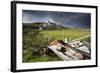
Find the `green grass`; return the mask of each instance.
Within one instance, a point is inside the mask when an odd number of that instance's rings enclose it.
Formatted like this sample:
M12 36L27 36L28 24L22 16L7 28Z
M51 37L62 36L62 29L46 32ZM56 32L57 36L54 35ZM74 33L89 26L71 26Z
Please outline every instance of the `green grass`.
M59 56L54 55L56 56L51 57L53 56L43 56L31 59L30 60L29 62L43 62L46 61L44 62L53 61L60 61L63 60L58 57Z
M90 30L88 29L72 29L58 30L44 30L42 31L30 29L24 29L23 32L23 62L40 62L55 61L61 61L61 60L58 56L54 54L53 56L40 56L39 53L38 49L41 47L47 47L52 41L57 40L64 40L66 38L70 40L76 39L82 37L83 37L90 34ZM86 41L90 42L90 37L83 39L82 40L82 41Z
M65 30L51 30L41 31L40 34L42 33L44 35L48 37L50 36L51 38L64 40L64 38L69 38L67 39L71 40L85 36L90 34L90 31L89 30L79 29L67 29Z

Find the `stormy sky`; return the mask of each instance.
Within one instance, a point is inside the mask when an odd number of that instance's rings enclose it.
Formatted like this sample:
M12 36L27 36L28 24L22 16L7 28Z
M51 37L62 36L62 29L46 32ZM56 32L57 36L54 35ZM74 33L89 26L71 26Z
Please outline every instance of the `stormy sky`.
M23 10L22 17L22 22L25 23L41 22L45 22L52 21L57 23L58 24L65 25L66 26L76 28L74 27L79 28L90 28L91 22L91 14L89 13L83 13L69 12L61 12L47 11L43 11L29 10Z

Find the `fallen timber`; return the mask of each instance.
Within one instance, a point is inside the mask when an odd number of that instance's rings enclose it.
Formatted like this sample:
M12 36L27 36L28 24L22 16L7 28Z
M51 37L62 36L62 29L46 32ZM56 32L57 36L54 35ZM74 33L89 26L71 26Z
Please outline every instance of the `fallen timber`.
M75 60L82 59L77 57L78 56L73 55L73 53L77 53L80 54L81 57L81 55L85 57L85 59L90 59L91 57L90 58L90 53L88 53L78 49L78 48L73 47L67 43L63 42L65 41L61 41L59 42L58 40L58 44L60 44L60 46L65 48L66 50L66 52L62 52L57 50L56 47L57 49L57 44L55 45L48 46L49 50L50 49L62 59L65 61L71 60ZM75 51L73 52L69 52L71 51L69 50ZM69 51L67 51L68 49Z
M66 43L62 46L66 48L68 47L78 53L80 53L84 56L89 59L91 58L89 53L87 53L78 49L76 49L76 48L71 46Z
M65 55L61 52L55 49L54 46L48 46L49 50L50 49L63 60L66 61L73 60L73 58L68 56L69 55Z

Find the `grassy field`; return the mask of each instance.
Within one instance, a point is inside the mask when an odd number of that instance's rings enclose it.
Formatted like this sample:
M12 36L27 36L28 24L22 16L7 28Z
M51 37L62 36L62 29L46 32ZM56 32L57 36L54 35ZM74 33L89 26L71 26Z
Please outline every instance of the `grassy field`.
M51 38L64 40L65 38L69 38L67 39L71 40L85 36L90 34L90 30L88 28L87 30L83 29L67 29L65 30L51 30L41 31L40 34L43 34L48 37L50 36Z
M38 30L28 29L24 29L23 32L23 62L40 62L55 61L61 61L61 60L58 56L54 54L53 56L43 56L39 55L39 48L42 47L47 47L52 41L57 40L64 40L65 38L69 39L69 41L74 39L82 37L90 34L90 30L88 29L72 29L58 30L41 30L43 31ZM90 37L83 39L81 40L84 41L90 42Z

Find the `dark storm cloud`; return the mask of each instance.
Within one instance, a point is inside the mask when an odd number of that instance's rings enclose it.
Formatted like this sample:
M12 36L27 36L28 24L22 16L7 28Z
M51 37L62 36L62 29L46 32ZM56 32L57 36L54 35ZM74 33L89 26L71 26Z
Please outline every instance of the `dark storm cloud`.
M91 14L89 13L82 13L68 12L59 12L45 11L35 11L27 10L23 10L23 23L27 23L38 22L49 22L47 21L52 20L59 24L65 25L71 27L78 27L82 28L80 27L85 28L90 28L90 23L91 25L90 21L91 23Z

